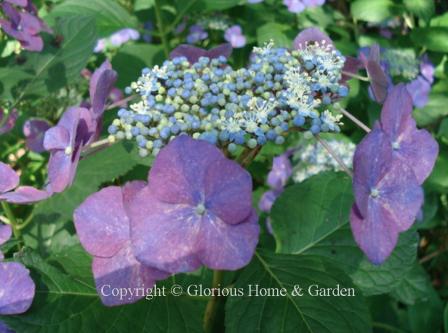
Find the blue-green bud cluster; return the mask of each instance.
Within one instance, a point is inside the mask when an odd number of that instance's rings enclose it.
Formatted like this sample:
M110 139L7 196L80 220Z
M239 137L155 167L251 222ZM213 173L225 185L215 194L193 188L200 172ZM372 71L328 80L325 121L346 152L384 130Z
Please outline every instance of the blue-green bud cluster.
M284 48L274 48L272 43L262 48L255 48L248 67L235 70L229 66L225 57L213 59L202 57L195 63L191 65L184 56L164 62L163 66L143 70L140 78L132 84L128 92L134 91L141 96L140 101L131 105L129 109L121 109L109 129L110 139L135 139L140 147L140 155L155 154L171 139L182 133L186 133L196 138L208 141L232 152L239 146L254 148L269 141L282 144L290 128L296 128L313 133L339 131L339 122L340 116L327 109L335 99L346 96L348 92L347 87L340 84L341 72L345 59L339 52L328 45L315 43L308 45L305 49L290 51Z
M385 49L381 54L381 59L387 68L389 73L393 76L400 76L408 80L414 79L418 76L419 72L419 68L420 62L417 58L415 52L411 49Z

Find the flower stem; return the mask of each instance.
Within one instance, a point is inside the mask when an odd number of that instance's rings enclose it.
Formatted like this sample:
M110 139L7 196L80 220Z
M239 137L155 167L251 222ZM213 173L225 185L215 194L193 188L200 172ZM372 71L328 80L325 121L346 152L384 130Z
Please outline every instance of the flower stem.
M237 160L238 163L245 168L249 166L253 161L260 151L261 150L261 146L258 146L254 149L245 148L245 149L240 155Z
M106 107L106 110L109 110L122 105L124 103L126 103L131 100L135 98L136 96L134 95L132 95L125 98L113 103Z
M155 0L155 4L154 5L158 30L159 30L160 36L164 50L165 55L168 59L169 55L169 47L165 29L164 28L163 21L160 8L160 0Z
M339 107L338 110L345 116L351 120L362 129L367 133L368 133L372 130L371 129L357 118L350 113L346 110L341 107Z
M342 71L342 74L347 76L350 77L363 81L368 82L370 82L370 79L367 77L363 76L353 73L348 72L346 71Z
M326 141L322 140L319 135L315 135L315 137L317 140L328 152L336 161L339 164L343 171L347 173L351 178L353 177L353 173L352 172L342 160L333 150L328 144Z
M208 302L205 310L203 326L205 333L212 333L215 320L218 303L218 296L213 296ZM221 284L223 279L224 271L218 270L214 270L213 275L212 288L219 288Z
M2 208L5 213L5 214L9 221L13 231L14 237L18 240L21 236L20 230L19 230L17 221L9 205L9 204L4 201L2 201L1 204Z

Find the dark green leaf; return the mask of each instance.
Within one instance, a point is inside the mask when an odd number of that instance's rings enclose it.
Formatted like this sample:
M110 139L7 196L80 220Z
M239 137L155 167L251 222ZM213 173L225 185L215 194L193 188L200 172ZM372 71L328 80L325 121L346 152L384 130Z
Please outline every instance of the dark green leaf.
M421 300L425 300L427 296L431 291L432 287L427 275L423 268L416 262L413 267L405 276L392 292L392 296L403 303L410 305L415 304L415 302Z
M354 289L349 278L342 271L325 259L313 256L298 256L261 253L257 253L249 266L244 269L235 284L235 288L242 288L245 296L229 298L226 305L226 333L255 332L284 333L311 332L315 333L326 332L338 333L359 332L371 332L370 316L363 298L358 290ZM355 296L313 296L315 288L350 288ZM275 297L249 296L250 286L266 289L277 290L284 288L288 295ZM294 286L302 288L303 296L293 294Z
M411 329L412 333L417 333L440 332L443 325L443 305L437 292L431 287L428 292L426 292L425 299L417 302L413 305L408 308L408 315L409 325Z
M24 82L26 85L26 81L32 78L32 75L16 67L8 67L4 68L0 68L0 99L11 100L15 96L19 94L20 90L20 82Z
M240 0L196 0L198 2L197 6L202 9L208 11L224 10L227 9L231 8L237 5L243 1ZM194 1L195 0L190 0L190 1Z
M448 52L448 27L428 27L422 28L413 29L411 33L411 38L413 42L417 45L425 47L431 51L444 52Z

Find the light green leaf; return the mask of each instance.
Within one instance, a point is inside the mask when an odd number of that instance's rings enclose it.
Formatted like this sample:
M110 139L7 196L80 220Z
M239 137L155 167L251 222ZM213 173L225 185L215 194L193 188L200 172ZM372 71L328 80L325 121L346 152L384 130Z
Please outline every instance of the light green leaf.
M334 262L348 273L365 295L373 295L387 292L393 289L400 281L404 272L411 269L416 256L417 239L414 231L410 231L401 235L397 247L385 263L379 266L375 266L369 263L355 242L349 224L349 214L353 200L351 185L351 180L343 173L327 172L318 174L301 183L288 187L276 201L271 212L272 225L277 244L277 252L299 255L308 254L326 257Z
M137 11L149 9L153 7L155 3L155 0L136 0L134 4L134 10Z
M258 45L263 46L267 42L273 40L276 47L291 47L292 41L284 32L289 30L291 28L287 25L281 24L274 22L270 22L263 25L257 29L257 39Z
M250 265L244 269L235 284L235 288L242 288L245 296L229 298L226 305L226 333L240 333L265 332L274 333L281 332L285 333L310 332L316 333L327 332L337 333L362 332L371 332L370 316L364 300L359 291L354 288L350 280L342 271L325 259L313 256L299 256L262 253L257 253ZM355 296L312 296L317 288L338 288L350 288ZM256 286L260 289L279 290L284 287L287 295L275 297L249 296L249 286ZM293 294L294 286L302 288L303 295Z
M448 98L446 94L438 93L430 93L428 104L424 108L420 109L415 109L413 113L414 117L416 120L418 125L423 127L433 123L442 117L448 115L448 108L446 107L448 104Z
M432 0L404 0L404 4L406 9L410 11L413 14L425 20L429 21L434 14L435 10L434 1Z
M62 44L59 48L51 47L45 48L43 52L30 54L24 68L28 72L34 76L22 89L21 96L32 95L42 95L49 92L53 92L66 85L80 79L80 72L85 66L89 57L92 53L96 38L95 26L93 18L83 17L82 16L76 17L73 16L62 19L57 29L57 33L63 36Z
M364 21L378 23L383 21L395 15L399 8L392 0L377 0L373 1L369 0L356 0L351 3L351 11L353 18Z
M103 332L113 333L126 332L171 333L183 332L188 333L202 332L202 318L205 302L193 300L183 297L177 297L167 296L155 297L151 301L143 300L135 304L109 308L104 306L101 302L94 287L77 278L67 274L50 265L34 253L28 253L20 260L36 274L37 293L32 306L29 311L22 315L12 316L0 316L0 319L17 332L38 333L60 333Z
M238 5L238 4L243 3L246 1L244 0L196 0L198 2L197 7L204 10L208 11L212 11L223 10L231 8ZM190 1L194 1L195 0L190 0Z
M446 177L446 173L448 169L448 155L446 150L443 150L439 155L436 161L435 167L426 182L430 189L445 193L448 193L448 177Z
M417 45L425 47L431 51L442 52L448 52L448 27L426 27L424 28L416 28L411 31L411 38L413 42Z
M115 0L67 0L54 7L47 19L51 21L55 20L59 17L76 16L88 16L94 18L99 38L100 37L106 37L120 29L127 28L137 28L138 23L136 18L132 16Z

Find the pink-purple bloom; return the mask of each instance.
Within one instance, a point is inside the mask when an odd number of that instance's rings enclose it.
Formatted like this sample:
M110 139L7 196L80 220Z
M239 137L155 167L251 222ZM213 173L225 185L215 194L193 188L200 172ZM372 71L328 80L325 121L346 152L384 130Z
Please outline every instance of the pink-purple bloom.
M325 2L325 0L283 0L283 4L289 9L287 10L293 13L299 13L303 11L307 8L311 8L323 5Z
M75 211L74 218L77 233L84 248L94 257L92 267L96 287L103 303L108 306L112 306L133 303L144 297L144 293L130 295L125 297L111 295L111 289L116 288L129 288L133 290L140 288L146 291L154 287L156 280L165 279L169 274L141 264L135 257L132 251L131 240L130 220L126 211L127 207L137 194L141 190L146 186L146 182L137 181L128 183L122 188L115 186L107 187L87 198Z
M428 103L431 87L434 81L434 76L435 68L427 56L424 56L420 64L420 74L413 80L406 85L407 89L412 98L414 106L418 108L422 108Z
M17 109L13 109L10 114L6 114L4 109L0 108L0 135L5 134L13 129L17 120L18 116L18 112Z
M234 25L230 27L225 31L224 38L225 40L230 43L233 48L240 48L245 46L246 44L246 38L242 32L242 28L238 25Z
M207 57L210 59L220 58L218 57L223 56L226 58L229 58L233 50L231 45L226 43L227 44L222 44L212 49L208 50L203 49L193 46L184 44L177 47L170 53L170 60L179 57L185 57L192 64L197 62L200 57Z
M140 34L137 30L130 28L125 28L115 32L107 38L103 38L98 40L94 50L95 53L103 52L107 48L108 44L112 45L114 47L119 47L127 43L132 40L137 40L140 38Z
M33 203L44 200L51 195L46 191L39 190L33 187L29 186L19 186L20 179L17 173L8 165L4 163L0 162L0 201L4 201L17 204L26 204Z
M202 265L212 269L235 270L245 266L251 259L258 241L259 229L257 216L252 207L252 181L249 173L235 162L226 158L220 150L213 145L201 140L195 140L185 135L180 135L160 151L149 173L148 186L141 190L130 203L128 212L131 222L131 238L134 254L140 262L155 268L173 273L194 271Z
M11 315L24 313L30 307L34 297L35 291L35 285L30 277L29 272L22 264L13 262L0 262L0 315ZM11 237L12 233L11 226L0 224L0 245L4 244ZM3 255L0 251L0 261L3 260ZM0 321L0 329L2 333L2 324Z
M2 3L1 6L3 12L8 19L0 19L0 25L4 32L16 39L21 43L22 47L30 51L41 51L43 48L43 40L39 34L42 32L52 33L51 29L37 16L37 10L30 0L26 1L7 1ZM18 8L14 7L15 4Z
M189 28L189 33L187 37L187 43L191 44L195 44L199 42L208 38L208 34L201 25L194 25Z
M34 152L39 153L46 151L43 145L45 133L50 127L51 129L51 124L47 120L43 119L28 119L25 123L23 127L23 133L26 139L26 145L28 149Z
M415 122L412 118L412 101L404 85L401 84L391 89L384 104L380 121L357 147L354 158L354 169L353 186L355 197L355 202L350 217L354 238L371 262L379 265L387 259L396 245L399 233L408 230L414 222L419 212L423 202L423 192L421 185L433 168L438 152L438 146L436 142L426 130L417 130Z

